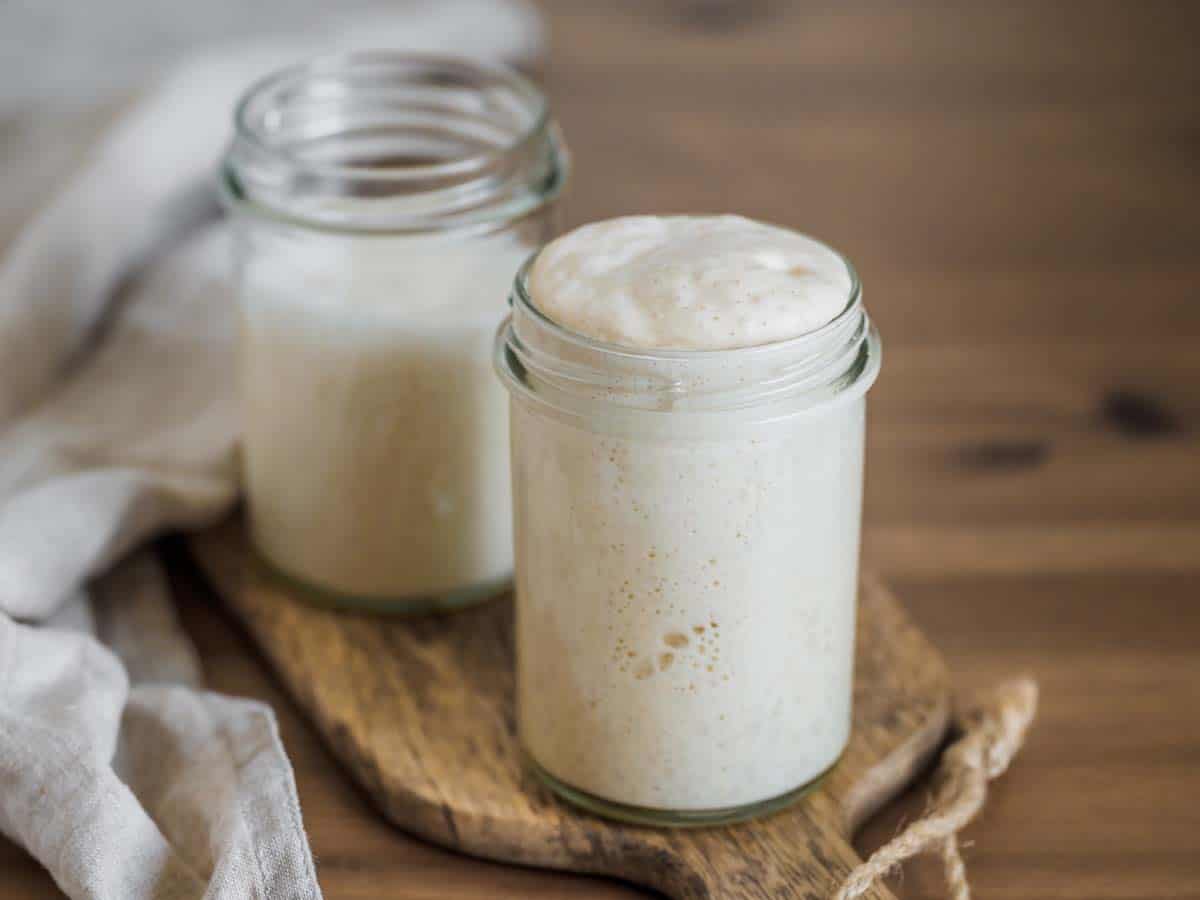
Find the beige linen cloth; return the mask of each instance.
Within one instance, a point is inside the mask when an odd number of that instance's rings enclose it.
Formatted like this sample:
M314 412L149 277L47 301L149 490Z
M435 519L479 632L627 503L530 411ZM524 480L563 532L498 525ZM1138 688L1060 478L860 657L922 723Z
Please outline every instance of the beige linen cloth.
M164 530L200 528L228 511L237 496L234 307L227 287L227 228L215 218L211 175L230 129L232 102L252 80L277 67L326 50L393 47L514 60L533 57L541 40L538 18L518 0L439 0L429 3L396 3L345 22L321 22L321 31L207 54L174 71L102 139L85 164L12 243L0 264L0 831L26 848L74 900L181 900L185 898L320 898L292 775L269 707L205 691L194 651L175 620L164 576L152 552L138 546Z

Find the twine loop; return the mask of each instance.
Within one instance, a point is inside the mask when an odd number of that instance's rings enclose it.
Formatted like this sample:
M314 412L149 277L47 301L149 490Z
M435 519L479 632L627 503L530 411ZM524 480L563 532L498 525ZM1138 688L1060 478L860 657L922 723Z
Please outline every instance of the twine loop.
M1026 733L1036 713L1038 690L1035 681L1026 677L1006 682L981 697L957 717L960 736L944 753L938 771L939 786L926 813L852 870L834 896L834 900L853 900L907 859L923 852L936 851L942 859L944 874L951 900L969 900L970 892L956 834L975 817L985 802L987 782L1004 773L1023 744Z

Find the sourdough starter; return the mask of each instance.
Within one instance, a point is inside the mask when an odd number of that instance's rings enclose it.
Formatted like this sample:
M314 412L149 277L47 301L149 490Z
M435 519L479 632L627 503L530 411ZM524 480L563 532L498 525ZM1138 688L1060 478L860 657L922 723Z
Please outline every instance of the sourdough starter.
M476 239L355 235L291 244L287 231L261 236L243 264L243 342L244 466L252 531L257 548L279 569L319 588L359 598L406 598L485 590L501 585L512 572L512 546L507 399L488 365L491 337L506 308L504 300L514 272L532 249L510 232Z
M611 802L657 811L710 811L741 807L782 796L820 776L839 757L849 735L862 479L865 385L794 415L760 422L747 407L683 427L681 415L665 409L651 425L620 425L620 416L562 417L513 398L513 461L516 522L519 725L523 744L537 763L558 781ZM597 223L560 238L541 251L528 277L528 296L544 315L570 332L633 351L700 351L708 371L736 368L753 387L755 366L736 350L795 338L828 324L848 305L853 279L839 255L805 236L736 217L636 217Z

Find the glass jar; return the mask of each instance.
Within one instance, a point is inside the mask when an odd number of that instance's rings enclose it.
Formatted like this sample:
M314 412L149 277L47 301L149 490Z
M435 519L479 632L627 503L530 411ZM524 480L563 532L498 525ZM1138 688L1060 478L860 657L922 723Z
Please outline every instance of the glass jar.
M472 62L384 52L328 58L280 72L251 88L236 110L235 133L222 165L222 187L235 227L236 279L240 300L244 478L252 543L270 566L332 603L395 611L455 606L490 595L509 584L512 567L507 401L490 368L490 341L504 314L507 289L520 263L553 234L553 204L567 177L565 150L541 92L514 71Z
M733 350L634 350L595 341L554 324L529 298L528 262L516 279L509 318L497 335L495 365L511 396L516 556L516 651L519 736L534 769L557 793L595 813L655 825L716 824L773 811L811 788L841 755L849 734L863 472L865 394L879 372L881 345L862 305L859 282L847 262L852 290L840 315L817 331L776 343Z

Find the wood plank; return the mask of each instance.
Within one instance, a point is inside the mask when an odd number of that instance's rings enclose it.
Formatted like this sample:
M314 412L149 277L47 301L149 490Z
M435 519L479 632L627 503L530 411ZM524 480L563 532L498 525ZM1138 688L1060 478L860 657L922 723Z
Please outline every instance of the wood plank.
M921 627L936 638L963 688L979 688L1022 669L1035 674L1042 687L1038 720L1013 771L997 783L981 818L966 831L968 867L978 895L1033 900L1056 898L1134 898L1200 896L1200 811L1193 800L1200 795L1200 718L1190 714L1200 699L1200 656L1195 652L1200 616L1195 575L1036 575L948 577L937 575L896 579ZM903 818L919 813L928 791L922 786L865 828L857 843L865 852L888 838ZM937 866L926 859L911 866L894 888L904 898L944 897Z
M1200 573L1200 523L1165 525L1120 522L1096 526L1024 525L1009 527L962 526L924 527L908 525L868 527L864 536L865 554L890 576L949 577L966 575L1077 574L1114 573Z

